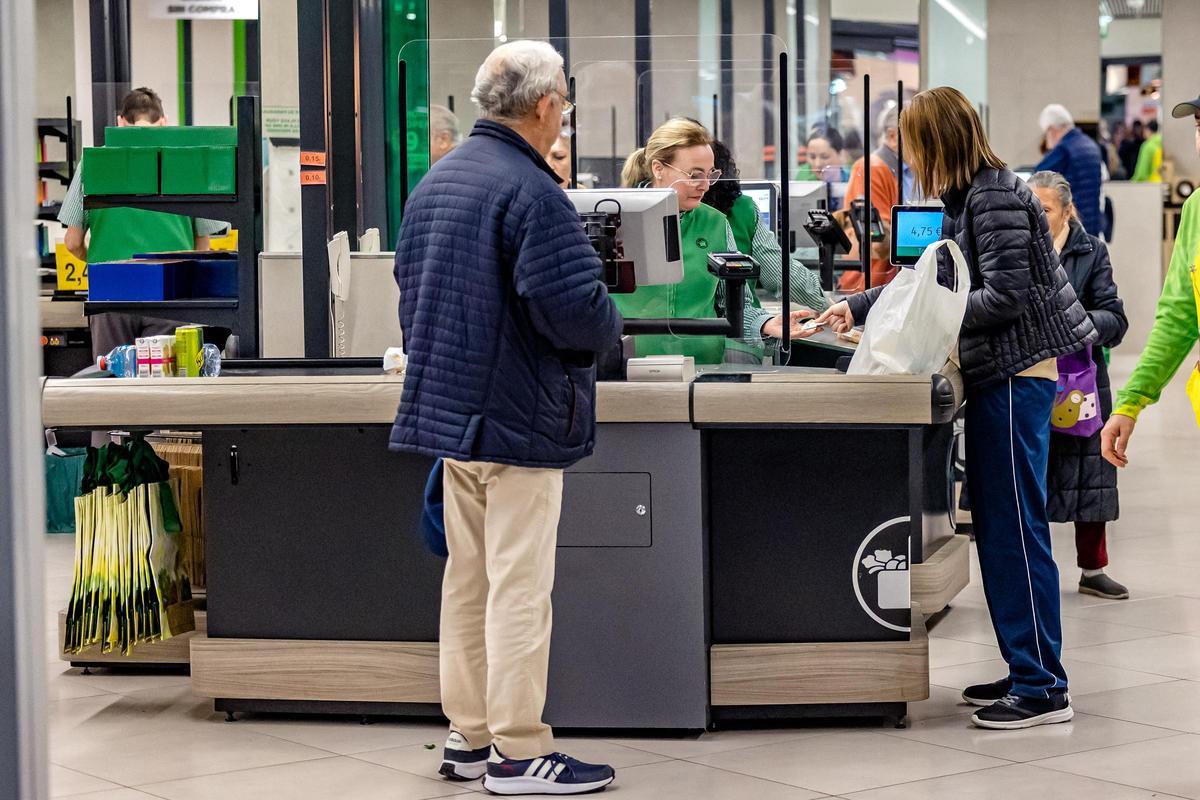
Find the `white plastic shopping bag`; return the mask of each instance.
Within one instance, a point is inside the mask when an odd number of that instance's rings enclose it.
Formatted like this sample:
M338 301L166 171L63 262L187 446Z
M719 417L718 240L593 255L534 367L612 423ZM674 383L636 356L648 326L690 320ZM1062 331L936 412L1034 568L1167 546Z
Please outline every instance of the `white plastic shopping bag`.
M893 280L883 289L867 316L862 337L848 369L848 374L933 374L944 366L958 339L970 286L968 267L960 249L953 240L945 239L928 245L914 269L901 269ZM954 264L954 273L949 279L952 285L949 289L938 282L938 249L948 249Z

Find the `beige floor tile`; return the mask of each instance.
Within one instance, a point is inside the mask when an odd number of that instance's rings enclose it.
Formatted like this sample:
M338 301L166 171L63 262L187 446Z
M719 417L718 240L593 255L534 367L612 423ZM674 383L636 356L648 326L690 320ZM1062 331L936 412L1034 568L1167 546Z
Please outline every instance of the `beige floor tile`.
M1020 764L914 782L848 795L848 800L1010 800L1014 798L1051 798L1099 800L1148 800L1156 795L1143 790L1026 765Z
M820 793L763 779L682 761L669 761L634 767L618 772L615 783L598 797L626 800L696 800L703 797L724 800L809 800L823 796Z
M240 730L265 734L341 755L348 755L409 745L435 744L439 751L446 738L447 728L438 722L416 723L379 720L363 726L357 718L342 716L295 718L265 715L240 718L234 725Z
M1037 766L1096 778L1188 798L1200 798L1200 736L1180 735L1166 740L1133 743L1039 761Z
M1185 633L1200 630L1200 599L1176 596L1141 599L1134 598L1129 600L1080 610L1075 616L1092 621L1128 625L1170 633ZM1193 580L1196 574L1193 570Z
M961 606L951 610L929 630L930 638L947 638L987 645L995 645L995 633L986 609L978 606ZM1142 628L1063 616L1061 620L1064 648L1078 647L1151 637L1156 635L1155 631Z
M679 738L633 737L614 740L625 746L673 758L688 759L776 743L788 742L808 737L821 735L828 732L821 729L809 729L778 728L774 729L724 730L705 733L698 737Z
M188 686L151 690L122 695L110 694L48 703L51 760L56 761L59 753L102 740L120 740L126 737L149 733L157 733L167 736L185 736L191 728L216 726L223 717L212 712L211 700L196 698Z
M161 800L157 796L126 787L120 787L114 789L78 795L64 796L58 800Z
M167 800L260 800L266 798L286 798L290 800L329 800L334 797L349 800L416 800L462 794L473 794L465 786L451 783L440 778L432 779L419 777L348 757L334 757L319 760L248 769L145 785L138 787Z
M50 797L57 797L94 792L102 790L120 788L117 784L53 764L49 764L49 777Z
M323 758L330 753L261 734L237 731L231 726L214 726L207 728L193 726L172 737L159 732L128 735L117 741L107 738L79 740L68 746L58 748L52 757L55 763L126 786L132 786L230 771Z
M1115 691L1089 695L1075 699L1074 704L1078 711L1142 724L1162 727L1178 731L1200 734L1200 683L1189 681L1176 681L1127 688Z
M1169 635L1127 642L1122 642L1072 649L1065 654L1075 661L1084 661L1119 668L1183 679L1200 680L1200 638L1181 635Z
M1169 677L1113 667L1064 656L1063 663L1067 671L1072 697L1078 697L1089 694L1154 683L1163 683L1171 681ZM960 690L970 685L998 680L1008 674L1007 664L1000 660L949 667L931 671L930 680L934 684Z
M74 676L79 686L91 686L98 690L119 694L126 694L148 690L178 687L190 687L190 678L186 672L178 670L157 671L140 671L128 669L115 670L103 668L93 669L89 675L83 675L81 668L71 668L67 675Z
M68 670L62 672L49 674L47 684L47 700L52 702L62 700L75 699L107 695L112 694L95 683L91 682L91 676L81 676L78 670Z
M993 644L979 644L948 638L931 638L929 642L929 663L930 669L934 669L975 662L994 660L999 657L999 649Z
M843 794L898 783L987 768L1005 763L996 759L878 733L854 732L812 737L792 742L735 751L694 759L700 763L830 794Z
M989 731L974 727L967 715L913 722L907 730L886 730L888 735L976 753L1010 761L1023 762L1133 742L1163 738L1176 735L1174 731L1078 713L1073 721L1066 723L1043 726L1019 732Z
M961 700L961 689L941 686L930 685L930 697L926 700L908 704L908 718L910 723L921 720L936 719L950 716L967 714L973 712L974 708Z

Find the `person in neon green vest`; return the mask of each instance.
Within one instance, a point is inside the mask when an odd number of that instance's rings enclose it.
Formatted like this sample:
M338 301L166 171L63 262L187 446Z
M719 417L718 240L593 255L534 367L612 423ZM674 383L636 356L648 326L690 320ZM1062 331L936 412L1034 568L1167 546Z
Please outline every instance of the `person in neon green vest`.
M1196 342L1200 337L1200 199L1200 194L1193 194L1184 203L1172 256L1156 312L1154 325L1132 375L1117 396L1117 406L1101 433L1101 451L1104 458L1119 468L1129 464L1127 449L1139 415L1148 406L1158 401L1163 390L1190 355L1195 355ZM1177 104L1171 113L1175 119L1193 118L1196 126L1196 150L1200 155L1200 96L1193 100ZM1198 426L1200 424L1200 361L1192 370L1187 386Z
M75 173L63 201L58 219L66 227L65 244L68 250L79 259L92 263L127 259L138 253L210 249L210 237L223 234L228 228L227 223L142 210L121 208L84 210L84 191L80 168ZM107 313L89 317L95 359L119 345L132 344L137 337L172 333L175 328L186 323L136 315ZM117 121L118 126L163 126L168 122L160 98L153 90L141 86L124 97Z
M1162 179L1161 172L1163 157L1162 135L1159 131L1159 124L1157 120L1152 120L1146 125L1151 134L1140 147L1134 173L1130 181L1161 183Z
M679 284L641 287L631 294L613 296L624 317L715 318L723 316L725 297L723 284L706 269L709 253L737 251L737 243L726 216L719 211L702 203L702 198L721 173L715 169L711 134L698 122L684 118L672 118L655 130L645 146L629 155L622 172L622 184L627 187L673 188L678 195L684 276ZM637 356L672 354L693 356L698 364L716 364L725 360L727 340L723 337L656 335L637 337ZM742 342L761 349L764 338L782 337L783 315L774 316L753 304L751 291L746 293ZM800 309L791 313L792 337L798 337L803 320L812 313Z

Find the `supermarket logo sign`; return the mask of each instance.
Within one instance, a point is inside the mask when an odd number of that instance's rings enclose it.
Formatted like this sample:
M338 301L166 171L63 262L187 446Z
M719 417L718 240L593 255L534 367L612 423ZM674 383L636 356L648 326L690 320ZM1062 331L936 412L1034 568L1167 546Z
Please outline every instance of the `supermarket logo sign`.
M863 611L881 626L899 632L909 632L911 627L910 554L911 548L910 517L904 516L886 521L870 532L861 542L856 552L852 569L852 580L856 597Z
M150 17L158 19L195 20L238 20L256 20L259 16L259 0L220 0L205 2L182 2L178 0L153 0L150 11Z

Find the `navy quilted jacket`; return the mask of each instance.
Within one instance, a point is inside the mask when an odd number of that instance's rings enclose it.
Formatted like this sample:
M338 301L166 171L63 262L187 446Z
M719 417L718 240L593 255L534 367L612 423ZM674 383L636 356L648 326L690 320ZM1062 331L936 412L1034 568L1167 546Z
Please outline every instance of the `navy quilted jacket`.
M623 322L602 281L602 264L583 231L579 217L541 155L512 129L494 122L479 121L468 140L438 162L414 190L405 208L395 257L395 275L400 291L400 319L408 359L401 402L390 438L390 449L469 461L483 461L543 468L566 468L592 452L595 423L595 355L617 345Z
M1102 153L1099 146L1078 128L1072 128L1054 148L1048 152L1037 166L1037 170L1049 170L1062 174L1071 186L1074 203L1086 232L1094 236L1100 236L1103 226L1103 215L1101 203L1102 179Z
M975 176L971 186L941 196L944 203L943 237L956 240L969 265L971 285L959 340L959 353L964 382L968 390L980 389L1013 376L1046 359L1076 351L1097 341L1094 325L1078 300L1055 252L1044 211L1028 186L1007 169L983 168ZM846 298L856 323L865 320L870 308L886 285ZM939 256L939 271L950 272L949 257Z

